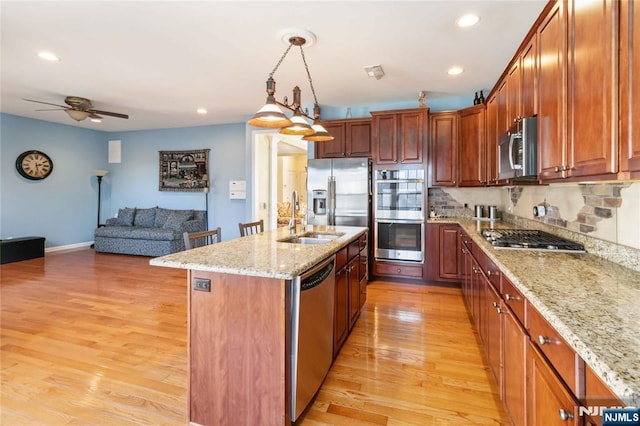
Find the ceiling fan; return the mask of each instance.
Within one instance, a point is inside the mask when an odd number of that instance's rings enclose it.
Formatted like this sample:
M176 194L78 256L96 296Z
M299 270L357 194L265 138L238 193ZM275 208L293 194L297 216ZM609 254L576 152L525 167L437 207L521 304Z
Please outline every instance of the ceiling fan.
M130 117L126 114L118 113L94 109L89 99L75 96L67 96L65 99L66 106L46 102L23 98L23 100L49 105L56 106L60 108L52 109L42 109L36 111L46 111L63 110L73 119L77 121L82 121L88 117L97 120L102 119L101 115L109 116L126 119Z

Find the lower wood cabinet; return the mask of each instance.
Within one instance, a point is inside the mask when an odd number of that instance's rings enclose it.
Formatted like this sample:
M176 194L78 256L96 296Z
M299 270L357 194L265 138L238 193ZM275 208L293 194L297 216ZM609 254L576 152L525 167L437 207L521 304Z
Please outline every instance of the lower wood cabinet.
M423 264L418 264L414 265L405 263L380 261L376 260L374 263L374 273L376 276L397 278L418 279L423 278Z
M461 267L462 263L460 257L462 253L461 242L459 236L460 227L456 224L446 223L439 224L429 223L427 226L426 247L427 247L425 256L427 264L427 279L431 281L456 282L461 282Z
M363 305L366 299L366 287L368 279L367 233L355 240L336 254L336 263L334 305L334 343L333 347L334 357L338 354L360 314Z
M553 368L535 344L529 342L527 351L528 359L527 377L528 381L528 426L561 426L572 425L577 426L581 425L581 418L578 412L579 403L555 372Z
M602 426L603 420L601 411L601 407L623 407L627 406L615 395L609 389L596 375L590 367L586 365L585 372L585 396L581 401L583 406L588 412L585 416L585 426Z
M505 304L503 308L502 317L502 344L503 356L502 399L514 425L522 425L526 424L526 401L525 397L526 385L526 355L529 338L525 330L518 320L516 316L509 307Z

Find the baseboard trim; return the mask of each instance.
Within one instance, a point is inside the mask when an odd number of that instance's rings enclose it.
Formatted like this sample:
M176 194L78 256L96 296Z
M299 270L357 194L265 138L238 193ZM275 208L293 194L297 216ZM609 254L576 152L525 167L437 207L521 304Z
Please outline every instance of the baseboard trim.
M62 251L69 250L86 247L90 247L94 242L92 241L88 241L90 242L84 242L66 245L45 248L45 254L48 253Z

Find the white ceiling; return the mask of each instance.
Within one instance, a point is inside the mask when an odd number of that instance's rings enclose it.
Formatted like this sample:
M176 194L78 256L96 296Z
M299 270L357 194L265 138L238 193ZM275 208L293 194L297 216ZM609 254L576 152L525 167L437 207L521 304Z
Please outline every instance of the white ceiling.
M472 98L475 91L492 87L544 6L547 0L511 1L227 1L0 1L1 29L1 112L104 131L123 131L243 122L265 103L265 81L286 47L278 33L293 26L311 31L317 36L316 45L304 49L319 102L322 107L342 107L392 102L417 101L419 91L427 91L427 99L464 96ZM99 124L87 120L77 123L62 111L33 111L47 106L24 101L22 97L60 104L69 95L89 98L97 109L129 114L129 120L107 117ZM312 104L312 96L299 52L292 49L274 76L277 83L276 99L289 96L294 85L301 86L303 105ZM470 11L482 16L478 26L462 29L455 25L456 18ZM379 63L387 75L379 81L367 77L362 67ZM38 59L37 52L48 49L62 58L56 64ZM463 66L465 72L456 78L445 73L451 65ZM208 115L195 114L198 107L207 108Z

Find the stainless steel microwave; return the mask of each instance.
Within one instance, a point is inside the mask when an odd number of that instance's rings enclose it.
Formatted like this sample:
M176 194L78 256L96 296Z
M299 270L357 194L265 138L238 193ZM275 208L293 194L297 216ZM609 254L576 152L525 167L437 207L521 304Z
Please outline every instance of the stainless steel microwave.
M537 116L519 119L508 131L500 136L498 148L498 179L533 178L537 177L538 170L537 151Z

